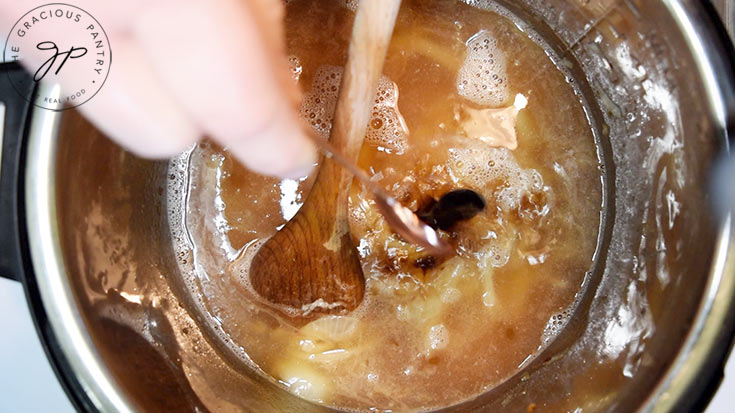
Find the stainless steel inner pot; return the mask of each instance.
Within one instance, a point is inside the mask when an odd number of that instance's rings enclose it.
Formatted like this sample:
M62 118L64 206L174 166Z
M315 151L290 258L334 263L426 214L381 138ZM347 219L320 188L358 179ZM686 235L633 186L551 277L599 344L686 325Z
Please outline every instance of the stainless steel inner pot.
M596 272L588 277L587 294L564 332L545 352L516 376L488 393L447 410L457 411L523 411L533 405L553 411L688 411L701 407L729 349L735 321L735 225L730 214L718 216L710 211L709 171L717 158L728 152L735 110L732 49L710 3L693 0L498 0L549 40L583 84L583 91L596 108L589 116L600 129L608 182L606 218ZM22 275L40 333L60 377L77 406L87 410L120 411L194 410L309 411L328 410L296 398L237 364L212 340L190 309L190 301L174 280L177 269L167 226L167 163L138 159L111 143L76 113L31 109L21 162L25 172L19 182L17 222L22 252L31 258ZM467 4L482 7L483 1L467 0Z

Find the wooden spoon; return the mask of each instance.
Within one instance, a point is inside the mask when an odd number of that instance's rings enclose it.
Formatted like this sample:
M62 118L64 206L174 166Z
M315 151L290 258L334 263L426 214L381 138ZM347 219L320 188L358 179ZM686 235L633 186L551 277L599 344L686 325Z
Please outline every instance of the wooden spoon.
M253 259L250 271L250 282L255 291L270 302L295 309L305 316L311 313L332 313L356 308L362 300L365 286L359 259L350 234L348 216L348 198L353 176L330 157L325 157L312 188L299 212L278 232L263 245ZM352 163L356 162L361 148L380 76L401 0L363 0L358 5L348 52L348 57L335 114L335 119L330 138L332 145Z

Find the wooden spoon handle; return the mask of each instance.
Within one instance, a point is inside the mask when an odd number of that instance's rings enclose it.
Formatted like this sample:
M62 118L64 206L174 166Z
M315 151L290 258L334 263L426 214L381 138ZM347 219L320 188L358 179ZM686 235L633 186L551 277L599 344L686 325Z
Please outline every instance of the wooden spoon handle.
M364 0L359 3L356 15L349 47L347 63L335 112L335 120L330 138L332 145L344 154L348 160L355 162L358 157L374 102L377 84L381 74L401 0Z
M353 164L357 162L376 94L376 90L392 35L401 0L364 0L359 3L356 14L349 46L348 57L336 106L334 122L330 136L331 146L344 155L345 160ZM309 198L318 198L322 202L312 202L305 210L306 215L335 216L337 221L335 227L342 231L348 231L347 216L347 206L352 174L344 169L333 159L326 157L320 169ZM317 208L313 212L310 207Z

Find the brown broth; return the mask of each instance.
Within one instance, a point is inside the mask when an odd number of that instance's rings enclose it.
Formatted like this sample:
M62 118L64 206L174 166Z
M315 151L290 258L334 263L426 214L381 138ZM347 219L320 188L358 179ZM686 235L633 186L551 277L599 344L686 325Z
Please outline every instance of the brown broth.
M302 397L339 408L416 410L451 405L483 393L519 371L557 335L572 312L593 257L598 235L601 199L601 181L595 141L578 94L544 50L504 16L453 2L404 1L383 73L399 90L397 104L376 116L369 127L384 126L402 116L406 131L403 147L392 142L398 135L376 135L365 143L358 162L377 182L414 210L454 188L470 188L482 194L488 203L484 212L444 233L459 255L426 268L416 262L427 255L390 232L360 183L354 182L350 196L351 232L362 259L367 294L361 306L351 314L331 316L297 327L253 293L247 279L249 261L259 245L289 219L303 202L314 177L288 181L256 175L241 166L228 152L209 143L199 144L189 155L185 226L190 244L179 247L197 263L186 283L207 322L215 326L219 339L246 364L261 371ZM353 12L336 1L295 0L288 4L286 21L288 45L300 86L308 96L320 68L344 66ZM504 55L505 96L499 105L481 104L458 93L458 79L469 50L466 42L478 33L497 42L498 60ZM491 108L511 108L519 94L528 104L514 111L517 149L496 148L466 133L468 114ZM329 123L323 114L305 120L320 127Z

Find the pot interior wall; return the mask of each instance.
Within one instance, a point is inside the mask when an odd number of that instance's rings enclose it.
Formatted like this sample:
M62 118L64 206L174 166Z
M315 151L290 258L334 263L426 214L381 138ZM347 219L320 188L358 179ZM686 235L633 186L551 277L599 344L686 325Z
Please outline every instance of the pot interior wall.
M709 274L715 235L706 192L707 171L721 143L721 131L715 130L695 67L683 38L674 31L675 25L665 8L652 1L601 1L527 0L506 5L559 45L558 53L569 61L588 83L582 86L587 98L599 107L589 117L599 127L608 184L606 216L597 271L589 276L585 298L564 332L541 357L499 388L459 406L455 410L504 409L521 412L533 405L558 410L631 411L644 400L678 352L698 308ZM60 232L66 268L87 326L102 358L133 405L145 410L205 408L218 411L243 406L255 411L316 411L324 409L293 397L237 363L212 342L175 281L178 271L167 226L167 163L139 159L117 147L74 112L66 112L62 121L57 162L57 203Z

